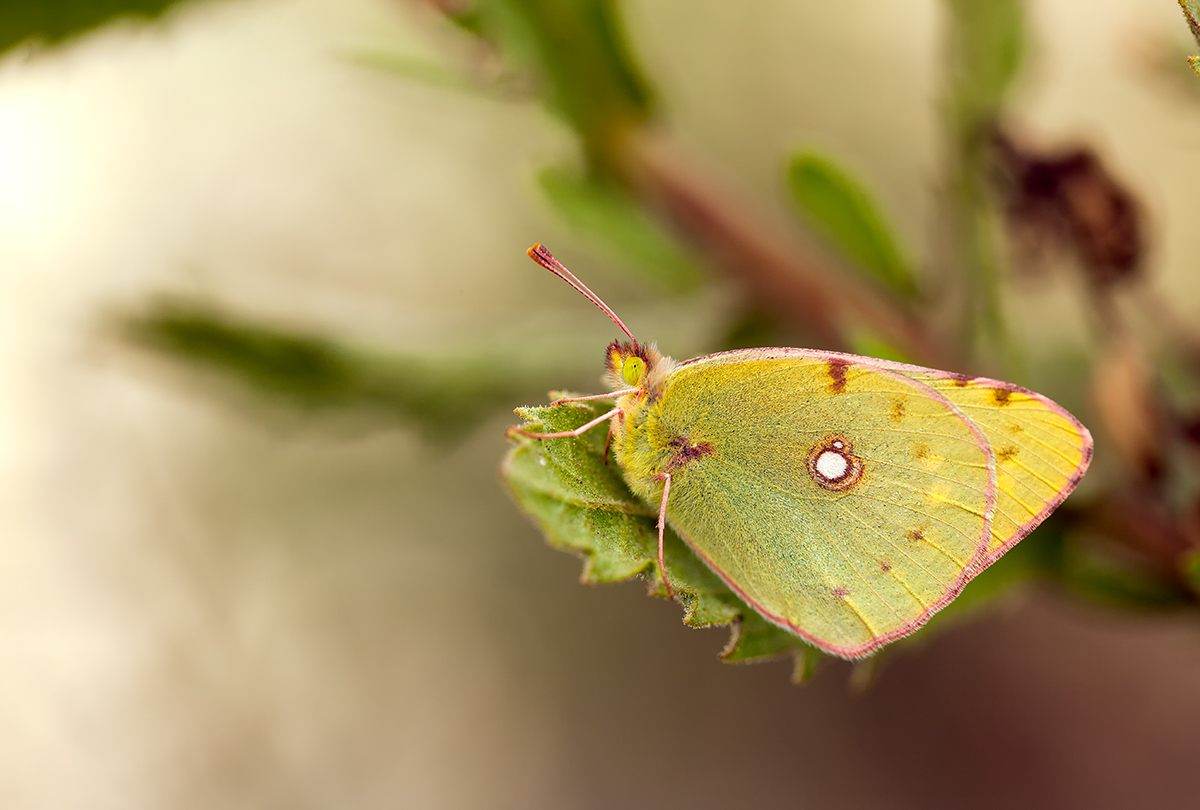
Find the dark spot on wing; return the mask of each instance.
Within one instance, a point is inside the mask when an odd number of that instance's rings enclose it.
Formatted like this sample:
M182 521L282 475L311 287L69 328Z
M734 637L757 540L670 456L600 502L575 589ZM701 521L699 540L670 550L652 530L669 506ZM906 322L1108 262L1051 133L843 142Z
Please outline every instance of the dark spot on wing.
M919 542L925 540L925 533L923 529L919 528L909 529L906 535L907 539L913 542Z
M828 364L827 371L830 381L829 390L833 393L841 393L845 390L848 362L841 359L833 359Z
M950 375L953 381L953 384L957 387L966 387L975 378L961 373L951 373Z
M880 564L881 570L884 572L889 572L892 567L890 563L886 560L882 560Z
M926 458L929 452L929 448L927 444L921 443L915 446L913 450L913 454L915 458Z
M670 473L699 458L715 454L711 444L707 442L691 443L683 437L678 437L671 441L672 455L665 468L665 472Z
M996 404L1002 406L1006 405L1009 403L1012 393L1009 389L992 389L992 395L993 399Z
M1008 445L998 451L996 455L998 460L1002 462L1007 462L1012 460L1017 457L1019 450L1016 446Z
M832 593L835 598L843 599L850 595L850 591L846 588L842 586L839 586L832 589Z
M905 400L902 398L898 398L893 401L891 411L891 420L895 423L899 423L904 419L906 407Z

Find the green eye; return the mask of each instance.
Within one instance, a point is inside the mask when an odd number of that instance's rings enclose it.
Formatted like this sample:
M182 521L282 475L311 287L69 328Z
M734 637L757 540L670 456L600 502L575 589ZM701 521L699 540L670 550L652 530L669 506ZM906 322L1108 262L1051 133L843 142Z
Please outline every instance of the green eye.
M637 386L641 381L645 368L645 362L639 357L635 356L631 356L624 362L622 370L622 375L625 381L631 386Z

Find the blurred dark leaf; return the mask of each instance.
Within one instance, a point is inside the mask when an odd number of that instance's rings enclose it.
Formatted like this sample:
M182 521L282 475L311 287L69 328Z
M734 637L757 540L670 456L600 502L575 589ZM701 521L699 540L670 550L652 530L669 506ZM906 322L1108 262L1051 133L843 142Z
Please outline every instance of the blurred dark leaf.
M472 8L451 15L462 27L496 43L507 56L519 66L532 71L541 80L545 102L578 132L589 160L596 169L609 166L617 140L626 127L646 121L652 110L652 93L626 41L616 0L478 0Z
M947 0L949 11L948 43L951 75L950 112L962 137L978 137L981 126L990 122L1006 97L1020 65L1025 49L1024 17L1021 0Z
M577 438L537 440L513 434L514 443L502 466L502 476L522 509L541 529L552 546L582 555L586 561L582 579L588 583L621 581L640 574L651 580L651 594L666 596L666 590L657 574L657 511L639 500L628 488L615 462L604 463L606 430L601 426ZM685 609L684 623L696 627L733 624L731 639L721 657L727 661L751 661L790 655L801 657L796 666L797 678L811 672L814 662L809 657L822 655L793 635L769 623L744 604L671 530L665 537L664 556L670 579ZM611 402L518 408L526 428L536 432L571 431L611 409Z
M752 306L737 314L727 325L719 346L724 349L751 348L766 346L774 346L789 345L780 317L777 313L770 312L759 306Z
M814 231L853 264L897 293L907 298L915 297L917 288L911 267L902 257L892 233L868 191L845 171L829 159L810 153L799 153L792 157L788 167L788 181L793 198L805 220Z
M1044 254L1055 249L1073 252L1091 282L1101 287L1139 277L1145 250L1141 211L1136 199L1092 150L1080 146L1047 154L1024 146L998 128L992 135L998 181L1013 239L1030 263L1037 264Z
M564 168L550 167L539 173L539 182L548 199L561 216L579 233L598 243L603 243L615 251L621 259L637 266L643 276L669 292L683 292L696 289L705 279L694 259L655 222L633 196L623 188L613 183Z
M1200 598L1200 550L1195 550L1185 555L1180 565L1180 572L1186 582L1195 596Z
M1060 580L1070 591L1081 597L1116 608L1133 610L1189 608L1195 606L1195 597L1177 582L1134 558L1123 550L1091 537L1092 542L1073 542L1065 545Z
M849 334L849 352L869 357L913 364L917 364L917 359L905 353L891 344L864 330L857 330Z
M321 337L291 332L237 319L203 306L175 301L158 304L146 314L126 321L126 333L136 342L197 367L206 368L283 403L310 410L333 412L357 411L412 424L437 437L452 437L466 432L472 424L528 390L530 385L496 356L437 357L365 351Z
M995 600L1019 586L1041 580L1050 580L1057 576L1062 566L1063 551L1068 531L1071 527L1074 519L1068 508L1061 508L1050 515L1035 531L1015 545L998 560L974 578L958 597L929 621L928 625L940 627L945 623L959 621L992 604ZM914 635L913 640L919 644L920 638Z
M1 0L0 5L0 52L28 39L36 39L53 43L102 24L116 17L133 16L150 18L158 15L181 0Z

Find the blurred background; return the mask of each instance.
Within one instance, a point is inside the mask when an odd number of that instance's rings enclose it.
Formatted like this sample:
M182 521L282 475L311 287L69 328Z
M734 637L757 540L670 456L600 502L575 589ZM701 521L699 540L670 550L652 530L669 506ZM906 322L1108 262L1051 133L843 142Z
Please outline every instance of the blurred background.
M0 781L4 808L420 808L1181 806L1200 794L1200 635L1197 631L1200 251L1200 82L1185 57L1199 51L1175 2L961 0L879 3L466 0L158 0L89 2L6 0L0 13ZM514 406L541 403L550 388L595 392L612 324L523 254L535 240L546 244L644 336L678 359L737 345L805 345L880 354L1029 384L1072 409L1097 435L1094 469L1057 516L1023 542L972 606L864 666L827 659L799 686L788 662L734 666L717 660L728 632L683 628L679 606L645 597L643 583L580 586L580 559L547 548L498 475Z

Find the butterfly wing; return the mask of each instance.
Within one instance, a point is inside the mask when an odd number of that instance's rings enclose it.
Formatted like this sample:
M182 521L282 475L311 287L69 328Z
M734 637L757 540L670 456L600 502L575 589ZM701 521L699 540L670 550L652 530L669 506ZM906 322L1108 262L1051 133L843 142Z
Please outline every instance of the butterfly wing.
M668 520L706 562L760 614L840 656L861 656L915 629L954 597L982 565L992 539L991 517L997 498L995 460L985 436L949 399L924 383L856 358L773 354L762 350L752 353L733 353L684 364L670 377L656 412L646 425L654 447L695 447L673 471Z
M993 449L997 465L998 496L987 563L992 562L1041 523L1072 491L1087 469L1092 456L1092 439L1087 429L1062 407L1043 396L1011 384L983 378L970 378L924 369L909 374L950 399L983 433Z
M689 448L673 468L667 518L695 551L760 614L833 654L858 657L913 631L953 599L971 578L1039 523L1070 491L1086 466L1091 444L1085 430L1058 406L1015 386L849 355L803 350L768 349L724 353L685 363L672 375L645 428L650 447Z

